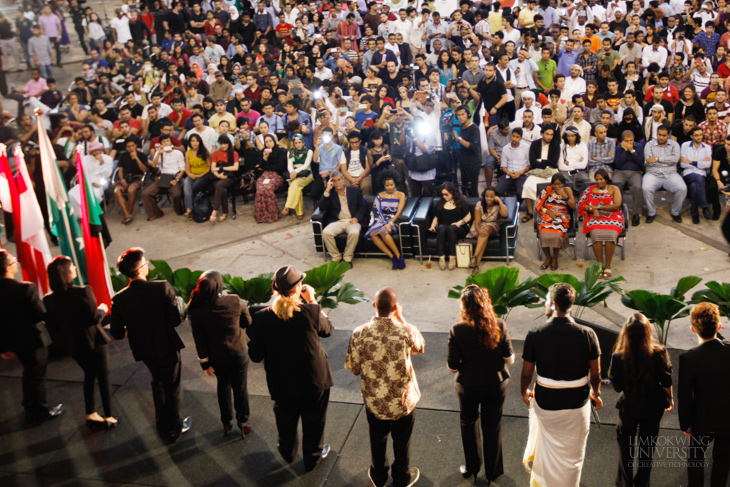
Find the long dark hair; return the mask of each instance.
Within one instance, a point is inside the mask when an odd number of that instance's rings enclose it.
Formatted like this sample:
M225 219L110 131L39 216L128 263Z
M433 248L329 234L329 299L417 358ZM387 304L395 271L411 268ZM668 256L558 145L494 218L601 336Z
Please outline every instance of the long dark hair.
M197 151L197 156L202 159L207 160L210 156L209 152L203 142L202 137L196 133L192 133L189 138L188 144L193 138L197 138L199 145Z
M223 287L223 280L221 275L218 271L210 270L203 273L198 280L196 288L191 293L189 304L190 308L213 304L221 295Z
M665 362L669 364L669 358L666 353L666 349L656 342L653 336L652 326L648 319L641 313L636 313L631 315L623 327L614 347L614 352L621 352L625 366L625 389L631 393L639 393L646 392L651 386L651 382L654 371L653 355L659 353Z
M462 196L458 188L454 183L450 182L445 182L438 190L440 194L444 189L452 195L454 204L457 209L461 209L467 205ZM443 209L445 202L442 195L438 201L436 208L438 212Z
M218 145L224 144L228 144L228 149L225 151L227 156L227 163L232 164L235 162L234 155L234 147L228 135L224 134L225 135L220 135L217 141Z
M462 321L474 326L477 334L477 338L480 344L486 348L491 349L496 348L502 337L501 332L496 315L492 306L492 303L487 291L476 285L472 284L463 289L460 296L461 308L460 315Z
M61 255L54 258L48 265L47 270L50 288L54 293L64 291L70 288L74 285L74 281L71 275L71 267L73 263L69 257Z

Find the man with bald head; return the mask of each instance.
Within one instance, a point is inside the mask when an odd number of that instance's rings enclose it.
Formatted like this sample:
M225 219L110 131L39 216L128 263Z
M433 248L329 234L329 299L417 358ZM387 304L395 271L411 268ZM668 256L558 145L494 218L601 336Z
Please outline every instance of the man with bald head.
M361 378L361 389L365 405L371 445L371 465L367 473L373 486L382 487L387 483L389 467L386 458L386 452L388 435L392 435L394 456L391 472L394 487L410 487L416 483L420 475L418 468L409 468L409 446L415 420L415 407L421 397L410 355L424 353L425 341L415 326L407 323L402 314L402 308L398 301L394 288L384 287L377 292L373 304L377 315L369 322L353 330L348 348L345 367Z

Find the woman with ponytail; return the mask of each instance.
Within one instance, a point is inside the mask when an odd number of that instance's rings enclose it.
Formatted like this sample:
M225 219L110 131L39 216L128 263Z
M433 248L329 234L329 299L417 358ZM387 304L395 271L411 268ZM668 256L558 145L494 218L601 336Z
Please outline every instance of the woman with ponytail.
M264 361L268 388L273 401L278 433L278 449L284 460L289 463L293 461L298 449L297 430L300 417L302 422L302 451L305 470L311 472L330 451L329 445L323 444L325 421L333 378L326 354L319 337L329 337L333 332L333 325L316 300L314 290L311 286L303 284L305 276L292 266L283 266L276 271L272 285L274 300L270 306L254 314L252 325L247 332L249 337L249 357L256 363Z
M245 304L237 295L223 295L223 282L221 274L215 271L206 271L199 279L196 288L192 291L188 309L193 335L200 364L207 377L217 377L217 393L224 435L228 435L232 428L233 408L235 406L237 424L243 437L251 431L248 422L250 413L247 386L247 374L249 361L244 331L251 323L251 317Z
M463 289L460 300L460 322L451 327L448 344L448 368L455 373L455 388L460 403L462 440L466 463L460 467L460 472L464 478L474 477L475 481L481 468L483 451L486 477L489 483L503 474L501 438L501 425L502 411L510 376L506 366L514 363L514 354L509 334L503 321L496 316L488 292L475 285L470 285ZM478 442L480 433L477 425L481 409L482 447Z
M641 445L654 445L659 431L660 422L664 412L672 411L674 407L672 388L672 367L666 349L655 340L651 323L642 313L634 313L624 325L615 345L608 374L614 388L620 395L616 406L619 411L619 418L617 426L617 437L620 456L616 486L642 486L649 485L653 448ZM632 453L633 445L640 445L636 451L638 455ZM633 466L634 462L639 465L635 474Z

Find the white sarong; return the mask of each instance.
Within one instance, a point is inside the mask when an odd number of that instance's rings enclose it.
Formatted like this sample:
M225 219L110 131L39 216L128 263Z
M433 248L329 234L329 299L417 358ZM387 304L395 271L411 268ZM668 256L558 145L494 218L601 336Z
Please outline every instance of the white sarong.
M533 396L530 403L529 418L529 435L523 458L523 465L531 474L530 487L579 487L587 440L590 427L591 405L589 400L581 409L545 410L540 408ZM559 381L538 377L538 382L546 387L557 388L567 388L578 387L577 382L587 383L587 378L576 381Z

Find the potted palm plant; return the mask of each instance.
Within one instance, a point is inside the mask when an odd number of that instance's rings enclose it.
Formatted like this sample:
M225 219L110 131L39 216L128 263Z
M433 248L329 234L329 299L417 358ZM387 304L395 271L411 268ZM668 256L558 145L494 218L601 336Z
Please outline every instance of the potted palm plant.
M730 283L724 283L716 281L710 281L705 284L706 288L693 293L691 303L693 304L697 304L701 302L710 302L716 304L719 308L721 314L727 318L730 318Z
M621 298L622 304L628 308L636 310L642 313L654 324L658 339L661 344L666 346L671 321L685 317L689 314L689 303L685 299L686 293L700 283L702 279L697 276L687 276L680 279L668 295L645 290L634 290L626 292Z

